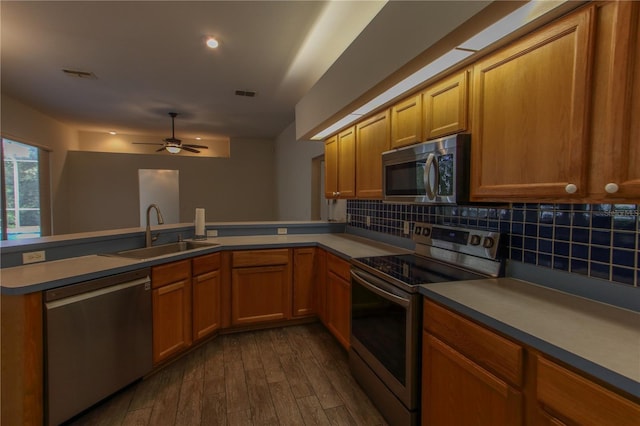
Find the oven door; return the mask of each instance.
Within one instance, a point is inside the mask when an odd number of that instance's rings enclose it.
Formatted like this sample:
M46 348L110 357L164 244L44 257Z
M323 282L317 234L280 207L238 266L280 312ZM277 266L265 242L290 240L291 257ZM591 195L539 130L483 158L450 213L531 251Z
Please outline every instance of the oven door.
M353 268L351 272L352 296L351 325L351 347L378 377L409 410L418 408L418 391L420 336L420 295L408 293L364 271Z

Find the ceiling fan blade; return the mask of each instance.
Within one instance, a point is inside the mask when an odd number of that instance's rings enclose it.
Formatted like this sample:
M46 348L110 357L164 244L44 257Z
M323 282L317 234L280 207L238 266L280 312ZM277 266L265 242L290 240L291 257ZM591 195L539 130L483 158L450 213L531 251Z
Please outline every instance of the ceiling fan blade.
M160 152L166 149L166 146L163 146L163 147L157 150L156 151L156 152Z
M183 144L182 147L198 148L203 149L208 149L208 146L199 145L191 144Z
M181 148L182 149L186 151L196 153L200 153L200 151L192 148L190 146L182 145Z
M132 144L136 144L151 145L165 145L162 143L153 143L137 142L132 142Z

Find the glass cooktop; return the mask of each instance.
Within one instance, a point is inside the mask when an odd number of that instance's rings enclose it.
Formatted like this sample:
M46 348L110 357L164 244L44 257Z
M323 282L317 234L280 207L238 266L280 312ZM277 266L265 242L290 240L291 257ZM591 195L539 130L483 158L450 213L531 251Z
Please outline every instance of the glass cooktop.
M484 276L433 260L412 254L396 255L380 256L360 258L353 259L352 262L365 269L370 269L376 272L400 281L407 285L413 286L423 284L442 282L470 280L486 278Z

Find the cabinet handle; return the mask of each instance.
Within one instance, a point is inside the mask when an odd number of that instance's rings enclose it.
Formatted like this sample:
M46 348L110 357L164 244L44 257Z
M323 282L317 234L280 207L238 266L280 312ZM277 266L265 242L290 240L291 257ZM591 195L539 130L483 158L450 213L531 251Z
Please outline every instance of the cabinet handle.
M576 185L574 184L567 184L565 188L565 191L570 194L574 194L577 190L578 189Z
M604 188L607 193L612 194L616 193L619 190L619 186L615 183L607 183Z

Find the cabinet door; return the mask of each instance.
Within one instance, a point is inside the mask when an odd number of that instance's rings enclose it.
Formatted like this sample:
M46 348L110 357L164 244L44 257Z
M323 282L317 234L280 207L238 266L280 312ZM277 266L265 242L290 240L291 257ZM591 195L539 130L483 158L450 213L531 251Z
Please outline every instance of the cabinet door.
M316 279L315 270L316 249L312 247L308 248L296 248L293 252L293 294L292 313L294 317L313 315L315 312Z
M423 98L423 102L425 129L425 140L436 138L456 133L461 132L467 129L468 94L468 76L469 72L466 70L430 87L424 93Z
M589 144L586 120L588 116L592 49L593 7L589 7L559 20L481 60L474 67L474 111L473 126L471 195L474 200L493 200L561 198L580 197L586 193L586 169Z
M317 258L316 263L316 269L315 273L316 277L316 302L315 306L320 319L323 324L327 325L326 303L327 297L327 254L325 250L317 248L316 253Z
M605 388L542 357L538 357L536 369L536 392L538 401L567 423L573 423L586 426L607 425L625 426L637 425L640 418L640 406Z
M382 152L386 151L390 149L389 113L387 109L384 112L364 121L356 126L356 195L359 198L382 198Z
M398 103L391 108L391 147L396 148L421 142L422 134L422 94L420 93Z
M336 198L338 189L338 139L337 135L335 135L325 141L325 198Z
M231 317L232 325L242 325L289 319L291 315L290 274L288 265L275 265L277 266L234 268L232 272L231 295L232 302Z
M350 325L351 319L351 287L349 282L330 271L327 277L327 327L334 336L345 349L349 349L350 345L350 335L351 329Z
M640 2L615 2L615 9L612 32L614 36L611 45L611 61L607 62L608 80L606 86L607 98L603 105L596 105L597 113L604 115L606 126L603 136L596 135L593 142L596 146L595 161L607 165L604 173L593 172L597 183L594 192L607 202L617 199L623 201L628 200L637 201L640 197L640 39Z
M191 292L190 279L186 279L153 289L153 359L156 364L182 351L191 345Z
M356 135L354 126L338 134L338 198L355 198L355 175L356 153Z
M422 425L441 425L514 426L523 424L523 401L522 394L465 357L438 339L427 333L423 333L422 398Z
M193 299L193 336L194 340L202 339L212 333L220 327L220 294L221 286L220 271L214 271L195 276L192 281Z

